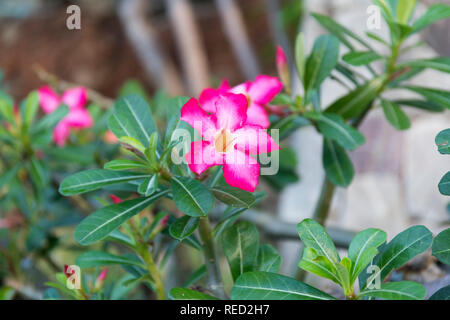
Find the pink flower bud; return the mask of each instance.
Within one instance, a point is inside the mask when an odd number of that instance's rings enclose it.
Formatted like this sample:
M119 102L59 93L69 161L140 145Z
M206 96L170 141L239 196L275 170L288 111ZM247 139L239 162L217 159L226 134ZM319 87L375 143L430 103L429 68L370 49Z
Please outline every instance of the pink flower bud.
M169 218L168 214L167 216L166 216L160 220L159 225L162 229L163 228L167 225Z
M276 63L279 76L284 85L286 90L289 90L290 84L290 76L288 63L286 54L285 53L281 46L278 45L276 51Z
M106 143L113 144L117 143L118 141L117 137L116 137L112 131L108 130L104 135L104 140Z
M113 194L111 194L109 195L114 204L117 204L122 202L123 201L122 199L118 197Z
M97 281L104 281L106 277L108 272L107 273L107 269L103 269L99 275L98 274Z

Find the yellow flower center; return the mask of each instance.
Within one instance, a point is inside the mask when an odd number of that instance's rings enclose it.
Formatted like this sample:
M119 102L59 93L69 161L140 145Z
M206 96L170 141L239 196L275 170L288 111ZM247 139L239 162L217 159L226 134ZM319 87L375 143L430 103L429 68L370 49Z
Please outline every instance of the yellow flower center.
M231 149L234 145L234 141L235 139L231 133L231 132L225 129L222 129L216 136L214 140L216 152L226 152Z

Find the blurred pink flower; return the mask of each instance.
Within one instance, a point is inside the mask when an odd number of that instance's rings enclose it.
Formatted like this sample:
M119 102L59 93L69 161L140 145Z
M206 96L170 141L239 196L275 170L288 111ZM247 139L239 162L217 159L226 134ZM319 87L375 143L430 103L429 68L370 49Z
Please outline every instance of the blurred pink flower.
M250 192L254 191L259 179L259 164L251 155L271 152L280 148L261 126L249 124L247 111L248 101L244 94L222 93L214 97L215 107L210 115L200 107L196 99L192 98L181 108L181 120L187 122L201 134L204 140L192 142L190 150L185 157L191 170L199 175L210 167L216 165L223 165L224 180L230 185Z
M287 57L284 51L281 46L278 45L276 51L276 60L277 70L281 80L287 90L289 90L290 84L290 76L288 62Z
M54 112L62 103L67 105L69 108L69 114L58 123L53 132L53 139L58 146L64 146L70 133L70 129L83 128L87 128L92 126L93 122L92 118L89 113L85 108L87 97L86 89L83 87L72 88L64 92L60 98L49 85L39 88L39 98L40 104L44 112L48 114Z
M208 88L202 91L199 98L199 103L203 109L209 112L215 112L216 105L215 101L219 95L228 92L236 94L244 94L248 100L247 117L247 124L252 125L257 125L264 128L268 128L270 124L267 113L264 107L282 90L283 85L276 77L272 77L265 75L258 75L254 81L248 81L231 88L228 82L225 78L218 89Z
M123 200L122 199L118 197L113 194L111 194L109 195L114 204L117 204L123 202Z

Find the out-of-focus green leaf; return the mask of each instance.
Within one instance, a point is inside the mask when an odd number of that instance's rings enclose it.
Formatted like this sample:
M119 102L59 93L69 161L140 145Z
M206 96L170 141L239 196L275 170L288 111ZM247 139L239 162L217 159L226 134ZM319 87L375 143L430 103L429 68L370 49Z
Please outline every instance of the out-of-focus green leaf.
M450 154L450 129L445 129L438 133L438 134L435 139L435 142L438 148L438 151L442 154Z
M450 265L450 228L447 228L447 229L441 232L433 239L432 248L432 254L440 261L445 264Z
M373 62L374 61L381 59L381 56L374 52L370 51L351 51L343 56L342 59L347 63L354 66L360 66L367 65Z
M382 99L381 103L383 110L384 114L386 118L392 126L398 130L405 130L411 127L410 121L408 117L402 110L398 105L391 101L386 100Z
M335 142L328 139L324 139L323 152L322 159L323 157L323 166L324 166L327 178L335 185L343 187L347 187L353 179L354 174L354 170L353 165L350 159L343 148Z

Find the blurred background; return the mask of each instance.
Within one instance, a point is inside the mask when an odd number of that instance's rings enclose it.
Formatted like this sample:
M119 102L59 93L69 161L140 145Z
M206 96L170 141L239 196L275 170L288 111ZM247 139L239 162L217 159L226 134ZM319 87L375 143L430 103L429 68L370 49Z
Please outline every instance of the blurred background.
M70 83L85 86L108 98L115 99L126 80L133 79L139 81L150 96L163 92L173 95L197 96L203 88L217 85L225 77L233 85L251 79L260 73L276 75L275 48L279 44L287 51L291 64L294 39L299 30L304 31L307 48L311 48L315 38L326 31L308 16L311 11L327 14L359 35L364 35L370 0L86 0L74 1L54 0L0 0L0 64L6 89L15 99L22 99L31 91L46 83L48 73ZM437 183L450 166L449 157L442 157L436 150L434 139L438 132L450 126L450 113L427 113L415 110L407 110L412 122L411 129L403 132L395 131L385 120L380 108L371 113L360 128L368 140L364 146L351 153L356 172L353 182L347 189L339 189L333 201L332 212L328 225L355 232L370 227L378 227L387 231L389 238L413 224L424 224L435 234L449 225L449 201L437 191ZM279 221L296 223L305 217L310 217L317 199L324 174L321 163L321 139L313 128L304 128L295 133L289 141L297 159L295 173L287 173L286 180L293 182L280 185L276 193L265 183L261 186L270 193L262 206L262 214L275 215ZM450 56L450 19L437 23L411 40L412 44L422 40L423 45L405 55L409 59L416 57ZM300 253L297 240L284 240L279 243L284 260L282 272L289 273L296 267ZM450 89L450 75L427 70L415 80L416 84ZM69 30L66 25L67 9L73 3L81 8L81 30ZM344 89L330 79L323 86L323 105L328 104L344 93ZM449 1L420 0L415 16L422 14L430 4ZM442 275L440 270L432 269L420 275L430 280ZM383 24L380 29L372 31L387 39L389 31ZM410 97L399 92L397 99ZM381 52L386 49L373 44ZM273 232L283 234L282 228ZM375 63L375 69L383 67Z

